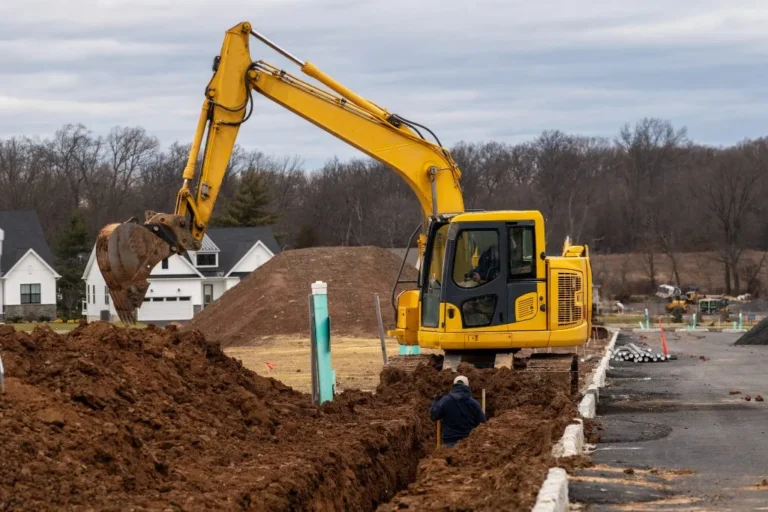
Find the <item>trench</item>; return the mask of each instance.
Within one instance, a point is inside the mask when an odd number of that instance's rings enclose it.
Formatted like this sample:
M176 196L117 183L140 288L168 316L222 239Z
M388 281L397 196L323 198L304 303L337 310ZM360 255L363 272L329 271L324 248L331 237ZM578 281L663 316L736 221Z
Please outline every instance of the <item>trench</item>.
M466 439L453 448L437 448L435 426L427 414L434 393L450 387L454 374L421 368L412 374L385 370L378 392L386 402L409 391L407 400L399 410L401 417L392 419L388 425L369 425L375 431L384 428L387 432L385 439L361 441L365 452L350 465L339 464L324 468L326 474L342 476L323 483L330 488L358 489L352 493L313 492L311 502L292 502L295 508L361 510L424 510L454 508L465 510L494 510L503 502L505 507L522 508L531 506L553 460L551 454L552 447L575 414L567 379L490 369L461 368L461 372L469 377L474 396L479 400L481 389L486 388L488 423L481 425Z

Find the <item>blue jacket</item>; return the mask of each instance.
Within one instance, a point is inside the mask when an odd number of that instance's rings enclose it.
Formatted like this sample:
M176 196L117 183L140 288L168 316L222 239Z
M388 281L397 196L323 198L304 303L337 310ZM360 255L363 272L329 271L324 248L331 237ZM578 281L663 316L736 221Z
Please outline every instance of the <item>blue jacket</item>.
M430 416L434 422L442 419L442 440L444 444L452 445L468 436L475 427L486 422L486 417L479 402L472 397L470 388L461 384L456 384L449 394L433 402L430 411Z

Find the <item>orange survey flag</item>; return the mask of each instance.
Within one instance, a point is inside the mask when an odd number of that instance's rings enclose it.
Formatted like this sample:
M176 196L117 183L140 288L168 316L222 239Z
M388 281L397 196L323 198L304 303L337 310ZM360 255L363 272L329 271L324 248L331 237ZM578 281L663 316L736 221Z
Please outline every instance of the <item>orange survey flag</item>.
M660 317L659 318L659 322L663 352L664 356L668 356L669 354L665 336L662 321Z

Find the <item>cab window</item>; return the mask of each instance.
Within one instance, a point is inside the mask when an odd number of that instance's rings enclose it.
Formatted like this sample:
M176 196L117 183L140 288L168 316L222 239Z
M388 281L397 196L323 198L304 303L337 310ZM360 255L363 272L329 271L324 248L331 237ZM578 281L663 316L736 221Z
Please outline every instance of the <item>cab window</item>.
M426 327L437 327L439 324L439 314L443 258L449 225L445 224L435 232L431 247L431 251L427 258L427 265L423 267L422 282L423 289L422 298L422 325Z
M513 280L527 278L535 278L535 260L534 256L535 252L534 241L534 226L512 226L509 230L509 279Z
M494 280L500 275L501 267L499 252L499 233L495 230L464 230L457 236L453 268L453 279L457 286L464 288L470 288L483 285Z

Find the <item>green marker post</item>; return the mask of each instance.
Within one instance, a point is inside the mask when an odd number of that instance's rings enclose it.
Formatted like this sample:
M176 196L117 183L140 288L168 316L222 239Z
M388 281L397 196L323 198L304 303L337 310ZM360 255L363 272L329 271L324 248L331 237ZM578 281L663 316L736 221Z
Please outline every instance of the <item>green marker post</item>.
M316 349L316 362L319 403L332 400L335 393L335 372L332 368L331 361L331 349L330 318L328 310L327 283L317 281L311 285L314 315L314 322L315 332L314 341Z
M399 345L399 355L416 355L420 354L420 345Z

